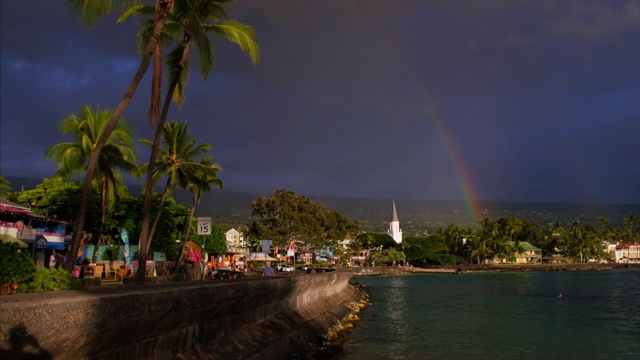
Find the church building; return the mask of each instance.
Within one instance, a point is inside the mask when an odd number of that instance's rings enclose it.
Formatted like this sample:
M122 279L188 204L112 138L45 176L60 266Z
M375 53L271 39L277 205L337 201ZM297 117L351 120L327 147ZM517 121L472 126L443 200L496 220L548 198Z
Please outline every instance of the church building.
M393 200L393 202L392 219L390 223L389 234L398 244L402 242L402 232L400 228L399 222L396 209L395 200Z

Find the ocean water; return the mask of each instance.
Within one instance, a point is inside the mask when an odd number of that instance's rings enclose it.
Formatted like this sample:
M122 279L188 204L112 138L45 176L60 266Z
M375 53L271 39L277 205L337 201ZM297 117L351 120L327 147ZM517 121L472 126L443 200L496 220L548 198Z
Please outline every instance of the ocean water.
M619 359L640 359L640 270L608 270L604 271L581 271L471 274L416 274L399 276L367 277L354 278L351 282L365 285L372 304L364 309L344 345L343 353L335 357L339 359Z

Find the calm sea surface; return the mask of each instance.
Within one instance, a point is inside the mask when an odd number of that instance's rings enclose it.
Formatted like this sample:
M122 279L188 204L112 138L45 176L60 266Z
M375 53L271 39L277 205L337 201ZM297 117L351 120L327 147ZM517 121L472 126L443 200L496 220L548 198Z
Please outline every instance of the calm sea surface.
M640 359L640 270L608 270L604 271L583 271L471 274L458 275L446 274L417 274L400 276L366 277L353 278L352 282L365 285L372 304L364 309L344 346L344 352L337 359L607 359Z

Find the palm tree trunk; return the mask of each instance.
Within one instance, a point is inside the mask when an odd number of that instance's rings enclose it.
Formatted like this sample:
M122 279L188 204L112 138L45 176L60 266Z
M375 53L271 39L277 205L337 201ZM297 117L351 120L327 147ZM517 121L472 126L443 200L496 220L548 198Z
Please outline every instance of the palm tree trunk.
M140 285L145 283L145 268L147 252L150 247L151 242L149 226L151 215L153 177L153 170L155 166L155 162L159 151L162 133L166 120L172 99L172 95L177 85L182 72L183 71L189 48L188 42L184 47L182 56L177 70L167 90L167 94L164 102L161 116L157 124L147 171L142 227L140 237L138 257L139 265L136 277L136 283Z
M168 179L165 188L164 192L160 200L154 221L149 233L146 251L148 254L149 248L149 246L153 238L154 233L162 213L164 203L170 191L170 179Z
M100 228L97 239L96 243L96 247L93 258L93 263L97 263L98 259L99 251L101 246L104 230L104 226L106 219L106 179L104 176L102 179L101 200L102 198L102 214Z
M195 192L192 206L188 222L187 229L181 248L178 259L178 263L176 268L173 274L177 274L182 266L184 265L184 261L182 255L184 251L185 245L189 238L191 227L192 220L195 212L195 208L197 203L197 195Z
M128 88L93 151L88 165L83 184L82 194L79 206L79 211L75 223L76 226L71 241L69 252L64 267L67 271L73 271L85 223L88 202L91 191L91 184L98 158L108 138L111 134L127 107L149 66L153 54L165 23L168 9L173 8L173 0L165 0L159 2L160 10L157 15L158 20L154 29L154 32L142 58L141 63L132 80Z

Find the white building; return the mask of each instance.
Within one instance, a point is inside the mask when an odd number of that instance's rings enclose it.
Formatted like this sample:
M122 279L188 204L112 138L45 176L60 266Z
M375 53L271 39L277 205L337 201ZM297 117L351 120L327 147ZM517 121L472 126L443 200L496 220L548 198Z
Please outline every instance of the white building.
M244 246L244 241L243 234L239 231L233 228L232 228L225 233L226 241L228 246L233 247L239 248Z
M402 231L400 228L399 222L396 209L395 200L393 200L393 204L392 219L390 223L389 234L398 244L402 242Z

